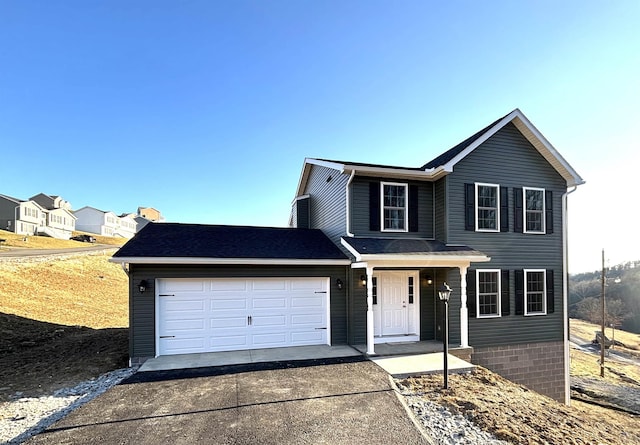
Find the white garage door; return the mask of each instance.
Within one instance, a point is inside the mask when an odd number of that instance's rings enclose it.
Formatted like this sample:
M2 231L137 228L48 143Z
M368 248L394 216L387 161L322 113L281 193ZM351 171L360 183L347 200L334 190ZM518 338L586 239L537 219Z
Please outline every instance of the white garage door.
M276 278L234 279L167 279L157 280L158 355L166 355L250 349L307 345L328 344L328 278Z

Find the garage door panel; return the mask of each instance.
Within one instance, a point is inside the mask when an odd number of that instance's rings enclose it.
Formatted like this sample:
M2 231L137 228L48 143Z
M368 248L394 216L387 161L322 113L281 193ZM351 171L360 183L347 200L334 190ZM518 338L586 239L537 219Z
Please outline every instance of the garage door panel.
M212 311L221 310L233 309L242 310L247 309L247 302L246 297L240 299L236 296L235 298L231 298L226 296L224 298L220 298L216 295L211 301L210 307Z
M321 342L325 335L320 330L316 331L292 332L291 335L291 340L292 344L303 345L312 343Z
M247 317L232 317L226 318L220 317L210 318L210 328L213 329L230 328L234 328L245 329L247 325Z
M318 327L323 327L324 321L324 317L320 314L295 314L290 316L292 327L309 326Z
M255 291L283 291L287 289L287 280L281 279L263 279L261 280L257 280L253 281L252 289Z
M173 293L159 298L158 336L171 338L158 338L158 351L160 355L222 351L303 345L327 344L327 317L327 278L281 278L225 279L211 278L207 279L159 280L158 288L161 295L171 289Z
M326 296L322 296L304 297L295 297L291 298L291 308L320 308L325 306Z
M280 308L284 308L287 306L286 299L282 297L276 298L266 298L261 296L257 298L254 297L252 307L255 309L263 309Z
M160 289L162 293L169 292L179 292L183 293L190 292L204 292L206 287L206 282L202 280L180 279L175 280L163 280Z
M251 334L252 343L254 347L274 347L287 346L287 332L271 332L273 333L255 334Z
M258 328L267 326L272 327L278 326L283 328L286 326L287 318L283 313L283 315L261 316L252 316L251 327Z

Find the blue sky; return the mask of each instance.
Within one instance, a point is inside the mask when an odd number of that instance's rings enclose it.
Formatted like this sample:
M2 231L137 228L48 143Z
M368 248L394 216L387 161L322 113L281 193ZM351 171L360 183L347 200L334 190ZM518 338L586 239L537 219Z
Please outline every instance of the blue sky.
M156 206L169 221L221 224L285 226L305 156L411 166L419 166L515 108L519 108L588 182L570 197L570 271L575 272L599 268L600 249L604 247L612 263L640 258L640 237L636 232L637 210L630 205L639 158L640 86L640 1L493 1L489 2L371 1L17 1L0 0L0 193L25 199L39 192L64 196L76 209L88 205L118 213L135 211L138 206Z

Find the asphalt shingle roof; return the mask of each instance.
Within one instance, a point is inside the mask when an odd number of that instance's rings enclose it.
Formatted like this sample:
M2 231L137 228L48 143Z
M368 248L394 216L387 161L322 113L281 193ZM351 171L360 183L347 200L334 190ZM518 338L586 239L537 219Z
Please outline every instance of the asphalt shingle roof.
M411 239L368 238L354 238L346 237L342 239L351 246L356 251L362 255L385 254L420 255L484 255L483 253L467 246L449 246L439 241L433 240Z
M263 227L187 224L173 223L149 223L117 252L114 257L126 258L143 257L151 258L170 257L197 258L210 258L275 259L347 259L343 252L321 231L316 229L271 228Z

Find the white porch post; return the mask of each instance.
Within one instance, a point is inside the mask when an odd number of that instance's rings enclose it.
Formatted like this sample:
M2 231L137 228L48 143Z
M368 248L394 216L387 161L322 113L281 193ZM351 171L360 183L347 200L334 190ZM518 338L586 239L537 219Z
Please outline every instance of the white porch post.
M375 355L374 344L374 326L373 303L373 267L366 267L367 285L367 354L370 355Z
M460 273L461 292L460 296L461 300L460 315L460 331L461 347L465 348L469 346L468 341L468 320L467 297L467 282L466 278L468 265L459 267Z

